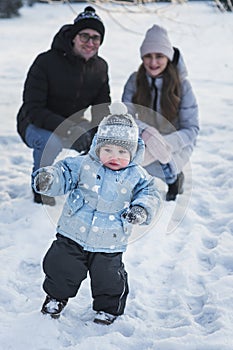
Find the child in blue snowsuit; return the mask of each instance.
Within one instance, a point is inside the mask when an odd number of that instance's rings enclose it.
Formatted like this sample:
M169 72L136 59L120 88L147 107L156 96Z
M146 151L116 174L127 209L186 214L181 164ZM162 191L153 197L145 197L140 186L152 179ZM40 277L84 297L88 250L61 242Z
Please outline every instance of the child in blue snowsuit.
M33 175L34 179L34 188L37 192L51 196L57 196L69 193L57 226L56 240L51 245L43 260L43 268L46 276L43 285L45 291L47 295L41 311L45 314L49 314L54 318L58 317L70 298L76 296L82 282L90 273L91 286L93 301L93 308L96 312L94 322L108 324L112 323L116 317L124 312L128 290L127 274L122 261L122 254L126 249L127 243L134 224L148 225L159 210L161 199L154 180L139 164L142 160L144 152L144 143L138 136L138 127L130 114L120 112L116 114L111 114L103 119L93 140L89 153L84 156L70 157L58 162L53 166L38 169Z

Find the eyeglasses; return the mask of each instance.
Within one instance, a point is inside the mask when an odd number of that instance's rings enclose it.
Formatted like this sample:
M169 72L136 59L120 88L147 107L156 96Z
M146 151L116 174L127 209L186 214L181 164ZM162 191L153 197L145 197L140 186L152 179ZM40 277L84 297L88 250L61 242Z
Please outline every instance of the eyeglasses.
M101 40L101 36L99 35L95 35L91 36L87 33L78 33L79 37L80 37L80 41L83 43L88 43L90 39L91 41L92 39L93 44L98 45L96 44L100 44Z

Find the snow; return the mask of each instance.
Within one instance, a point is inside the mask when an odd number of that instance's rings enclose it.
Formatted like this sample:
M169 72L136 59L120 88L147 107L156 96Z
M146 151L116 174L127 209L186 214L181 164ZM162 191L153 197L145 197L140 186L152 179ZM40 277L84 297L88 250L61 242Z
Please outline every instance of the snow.
M0 294L0 348L6 350L54 350L90 350L233 350L232 330L233 320L233 201L232 106L233 49L232 42L233 22L231 13L222 13L207 2L189 2L182 4L154 4L121 6L101 3L96 7L106 26L106 38L99 52L109 62L112 96L113 100L120 100L123 86L130 73L137 69L140 62L139 48L146 30L154 23L162 24L167 28L173 44L181 49L188 67L189 75L199 103L201 131L193 156L185 171L185 193L174 203L164 203L161 215L146 231L138 230L133 235L124 259L129 276L130 292L125 313L110 326L101 326L93 323L92 302L88 278L84 281L77 296L70 301L59 320L54 320L41 314L40 308L45 296L42 289L43 275L41 264L43 256L54 238L56 222L64 200L59 199L56 208L46 207L33 203L30 185L30 175L32 164L32 151L23 144L16 131L16 114L21 102L22 89L28 68L38 53L48 49L54 35L63 24L72 22L76 13L82 11L86 3L72 3L72 7L57 2L51 5L39 3L32 7L25 7L20 10L21 17L9 20L1 20L0 35L1 54L0 59L0 115L1 121L0 144L0 258L1 273ZM161 192L165 193L165 186L158 182Z

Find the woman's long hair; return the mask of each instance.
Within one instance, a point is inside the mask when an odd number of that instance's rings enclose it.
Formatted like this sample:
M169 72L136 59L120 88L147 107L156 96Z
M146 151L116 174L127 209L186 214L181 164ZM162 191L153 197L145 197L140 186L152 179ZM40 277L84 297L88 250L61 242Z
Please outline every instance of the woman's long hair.
M161 111L163 116L172 123L172 122L177 116L179 108L180 98L180 81L178 73L177 68L174 64L169 61L165 70L163 73L163 82L160 101ZM142 62L139 68L136 79L136 91L132 99L133 103L147 107L151 108L151 97L152 99L151 91L146 74L146 70Z

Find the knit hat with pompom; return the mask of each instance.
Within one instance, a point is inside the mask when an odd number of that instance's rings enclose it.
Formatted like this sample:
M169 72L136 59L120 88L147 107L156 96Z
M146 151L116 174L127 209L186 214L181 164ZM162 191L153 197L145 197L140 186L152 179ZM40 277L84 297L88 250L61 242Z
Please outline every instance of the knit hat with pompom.
M101 19L96 13L94 8L90 6L87 6L84 10L84 11L79 14L74 21L73 27L71 30L71 35L73 39L81 30L86 29L92 29L97 31L101 36L101 44L103 41L105 32L105 28L103 23Z
M128 150L131 156L131 161L134 156L137 150L138 144L138 127L134 119L131 115L127 113L127 108L124 104L119 102L115 102L110 106L110 110L111 114L106 117L100 122L97 133L97 139L96 154L99 155L100 148L107 144L111 144L115 145L120 146Z

